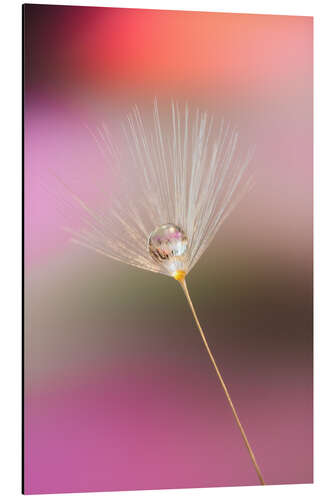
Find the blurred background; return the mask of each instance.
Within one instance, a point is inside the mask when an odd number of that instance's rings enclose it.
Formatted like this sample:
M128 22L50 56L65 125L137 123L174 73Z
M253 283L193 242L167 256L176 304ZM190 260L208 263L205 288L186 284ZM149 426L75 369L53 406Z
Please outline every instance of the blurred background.
M246 485L259 484L231 412L178 284L174 280L123 265L71 243L63 227L68 222L54 195L54 178L47 173L52 169L87 200L95 203L101 183L101 154L86 127L111 120L115 135L134 103L149 108L155 96L167 103L171 98L224 116L238 126L243 144L256 146L254 161L255 186L225 222L214 241L187 279L197 312L268 484L312 483L312 51L312 18L306 17L204 13L107 8L24 5L25 68L25 494ZM110 197L117 184L116 177L110 185Z

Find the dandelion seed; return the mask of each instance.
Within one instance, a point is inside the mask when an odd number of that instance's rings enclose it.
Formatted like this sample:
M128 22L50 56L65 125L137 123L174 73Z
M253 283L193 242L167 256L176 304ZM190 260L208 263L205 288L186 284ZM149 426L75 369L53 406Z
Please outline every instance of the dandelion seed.
M77 196L73 194L73 198L83 210L86 229L79 232L73 232L74 241L114 259L143 269L171 276L179 282L185 295L206 349L219 379L260 481L264 485L264 480L229 393L206 339L189 294L185 278L196 264L215 236L222 223L251 184L250 176L245 176L252 152L243 157L237 149L238 134L235 129L205 112L194 110L172 103L168 118L161 119L158 105L155 99L151 121L144 119L137 106L128 116L123 130L126 140L125 153L113 144L106 125L94 134L96 141L108 160L119 167L119 179L123 179L124 189L101 210L92 210ZM123 174L129 162L132 166L131 176L127 177Z

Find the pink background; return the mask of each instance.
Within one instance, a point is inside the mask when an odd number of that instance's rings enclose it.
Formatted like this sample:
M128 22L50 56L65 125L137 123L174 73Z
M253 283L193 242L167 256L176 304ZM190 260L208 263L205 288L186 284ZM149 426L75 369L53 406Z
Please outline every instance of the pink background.
M117 135L123 117L134 103L149 107L155 95L165 103L171 98L220 113L237 125L244 143L257 146L254 161L256 185L222 227L216 239L187 279L200 318L268 484L312 483L312 18L301 17L202 13L29 5L25 7L25 265L26 289L25 342L25 493L43 493L247 485L258 484L256 475L180 290L173 280L125 266L71 244L62 228L69 220L77 228L81 222L56 195L57 186L48 169L55 171L90 203L97 203L102 158L86 128L111 119ZM118 185L111 166L110 195Z

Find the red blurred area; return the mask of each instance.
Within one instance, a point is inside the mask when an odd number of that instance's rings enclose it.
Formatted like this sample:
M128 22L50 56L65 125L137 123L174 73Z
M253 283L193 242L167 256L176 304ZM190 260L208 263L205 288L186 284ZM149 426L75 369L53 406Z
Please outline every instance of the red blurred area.
M195 93L210 90L222 92L257 93L268 86L277 91L289 78L284 68L289 67L291 72L302 72L305 77L312 73L312 38L304 35L309 32L312 22L312 18L285 16L241 15L214 13L80 7L30 6L27 11L30 15L27 27L28 45L27 55L29 62L27 66L28 83L58 82L59 86L79 83L84 86L95 85L102 91L112 88L131 90L157 91L161 93L180 92Z

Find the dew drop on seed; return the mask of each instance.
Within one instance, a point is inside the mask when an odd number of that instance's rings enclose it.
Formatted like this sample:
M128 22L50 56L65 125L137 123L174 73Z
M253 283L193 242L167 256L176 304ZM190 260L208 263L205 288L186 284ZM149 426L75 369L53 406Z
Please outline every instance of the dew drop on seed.
M148 244L149 252L155 261L162 263L176 257L181 257L185 255L187 248L188 241L184 232L180 227L170 223L158 227L149 235Z

